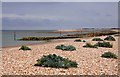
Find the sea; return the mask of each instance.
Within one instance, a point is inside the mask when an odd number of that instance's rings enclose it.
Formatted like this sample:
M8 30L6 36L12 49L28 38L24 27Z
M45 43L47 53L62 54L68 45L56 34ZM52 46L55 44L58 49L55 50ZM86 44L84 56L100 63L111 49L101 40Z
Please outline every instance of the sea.
M29 44L43 43L47 41L19 41L14 39L18 39L19 39L23 37L40 37L55 36L65 36L69 34L79 34L83 33L81 34L86 33L93 32L93 30L93 29L86 29L86 31L82 32L64 32L58 33L60 32L54 32L57 30L4 30L0 31L2 35L2 37L1 35L2 39L0 39L1 40L0 43L2 40L2 47L17 46ZM99 31L103 30L101 29L98 30L97 28L95 31L94 29L95 32ZM14 34L16 37L14 38Z

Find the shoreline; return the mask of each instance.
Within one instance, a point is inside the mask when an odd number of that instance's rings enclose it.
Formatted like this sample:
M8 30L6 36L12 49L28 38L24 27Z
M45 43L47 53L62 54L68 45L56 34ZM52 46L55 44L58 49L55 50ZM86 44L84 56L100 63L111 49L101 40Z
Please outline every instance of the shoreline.
M41 45L46 44L53 43L57 42L55 43L68 41L72 39L88 39L93 37L83 37L81 38L74 38L62 39L53 39L47 42L46 41L44 42L37 43L25 44L23 44L29 46L36 45ZM1 48L8 48L19 47L23 45L16 45L14 46L6 46L0 47ZM101 37L99 36L94 36L97 37ZM38 40L38 42L39 42L39 41Z
M39 40L38 41L43 41L43 42L37 42L35 43L34 42L33 43L32 42L27 44L23 44L23 45L36 45L37 44L38 45L39 44L51 43L52 41L57 40L59 41L59 40L67 40L67 39L77 39L77 38L90 38L95 36L95 37L99 37L103 35L99 35L99 31L98 34L97 33L89 33L89 34L86 33L86 34L68 34L68 36L66 37L63 36L63 37L51 37L51 38L49 37L42 38ZM18 47L18 46L21 46L22 44L19 45L14 45L14 44L13 45L4 46L0 47L0 48L8 48L8 47ZM33 39L33 40L29 40L29 37L26 37L25 40L24 39L23 40L19 40L19 41L37 41ZM73 31L73 30L60 30L60 31ZM45 40L50 40L50 42L47 42ZM39 39L39 37L34 37L36 38ZM113 34L114 32L112 32ZM95 34L97 34L96 36ZM32 37L30 37L32 39ZM104 35L104 33L103 34ZM107 32L108 32L108 31ZM109 34L109 33L108 34Z
M24 45L30 46L37 45L41 45L46 44L53 43L57 42L55 43L67 41L66 39L57 39L53 40L46 42L47 41L38 43L25 44ZM16 45L14 46L8 46L0 47L1 48L10 48L22 46L23 45Z

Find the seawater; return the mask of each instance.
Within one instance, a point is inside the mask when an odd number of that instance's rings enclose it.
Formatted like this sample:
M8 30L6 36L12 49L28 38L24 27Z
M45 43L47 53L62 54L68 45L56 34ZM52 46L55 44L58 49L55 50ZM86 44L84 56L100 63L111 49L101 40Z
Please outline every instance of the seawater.
M13 46L21 45L30 44L34 44L44 42L46 41L20 41L14 40L14 33L15 31L16 39L18 39L24 37L31 37L29 36L34 37L38 37L53 36L60 36L60 34L61 33L51 33L56 30L2 30L2 47ZM72 32L70 33L62 33L61 35L64 36L62 35L72 34Z
M53 32L56 30L2 30L2 47L13 46L21 45L32 44L41 43L46 41L20 41L14 40L14 31L16 35L16 39L18 39L24 37L30 37L28 36L34 37L38 37L53 36L60 36L60 33L59 32L55 33ZM77 34L75 33L80 34L81 32L68 32L66 33L61 33L61 36L65 36L69 34ZM92 29L88 29L86 32L82 32L83 33L87 33L88 30L88 32L92 31L90 32L94 31ZM95 31L99 31L101 30L97 30Z

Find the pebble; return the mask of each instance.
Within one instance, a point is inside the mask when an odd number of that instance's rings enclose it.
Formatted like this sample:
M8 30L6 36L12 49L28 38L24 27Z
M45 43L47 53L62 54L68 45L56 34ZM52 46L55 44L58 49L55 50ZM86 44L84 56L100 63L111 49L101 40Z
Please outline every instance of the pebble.
M96 49L88 48L83 48L84 43L75 43L74 40L76 39L70 39L69 41L65 41L50 43L39 45L32 45L32 51L19 51L18 48L20 47L7 48L3 48L2 56L3 64L3 72L1 73L8 75L8 74L21 75L36 75L34 74L41 75L101 75L105 74L112 75L117 75L118 67L117 59L104 59L100 57L102 53L107 52L105 51L110 51L116 53L118 53L118 48L115 47L118 41L118 40L113 43L113 44L115 48L100 48ZM37 59L41 57L43 55L52 54L50 53L54 53L63 57L65 57L69 58L69 59L77 62L78 63L78 67L76 68L62 69L61 67L60 69L45 67L37 67L33 65L35 64ZM55 46L62 44L69 45L73 45L75 46L77 50L72 52L66 52L55 49ZM87 42L93 42L86 38L84 39L89 41ZM100 37L102 38L106 37L104 36ZM116 38L117 40L117 37Z

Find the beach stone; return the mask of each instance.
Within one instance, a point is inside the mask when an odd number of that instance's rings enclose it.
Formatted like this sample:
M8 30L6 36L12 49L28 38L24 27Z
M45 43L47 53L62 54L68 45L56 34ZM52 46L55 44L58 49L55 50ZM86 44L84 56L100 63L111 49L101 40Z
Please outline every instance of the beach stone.
M116 54L118 54L118 41L118 37L114 37L116 38L116 41L112 42L114 46L112 47L114 48L105 48L99 47L98 49L90 48L85 48L81 47L86 43L77 43L73 41L76 39L71 39L63 41L57 42L33 45L31 45L29 46L33 49L30 51L25 51L19 50L18 51L19 47L13 47L3 48L2 57L2 63L3 69L2 73L6 75L12 75L10 74L17 75L105 75L117 75L118 71L118 59L109 59L99 57L105 52L110 51ZM40 58L44 55L48 55L49 54L56 54L66 58L68 58L73 61L75 61L78 63L78 67L76 68L71 68L67 69L59 68L60 69L56 68L42 67L35 66L33 65L37 62L35 61ZM59 50L55 49L55 46L60 45L62 44L67 45L72 45L76 47L76 50L72 52ZM90 40L93 38L81 38L85 40L86 40L91 43L97 43ZM107 36L102 36L99 38L104 38Z

